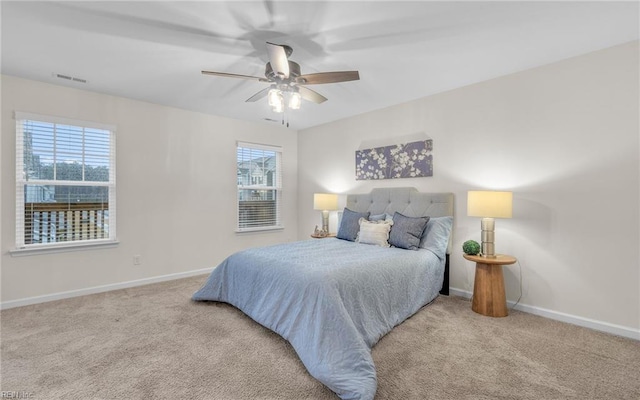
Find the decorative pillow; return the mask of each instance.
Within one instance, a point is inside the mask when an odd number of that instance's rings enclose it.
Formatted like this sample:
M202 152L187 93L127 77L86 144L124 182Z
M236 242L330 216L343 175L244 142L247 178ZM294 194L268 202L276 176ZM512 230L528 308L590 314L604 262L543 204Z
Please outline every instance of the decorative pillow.
M386 247L390 247L388 242L389 234L393 221L388 221L384 220L378 221L368 221L361 217L359 221L360 225L360 231L358 235L358 242L364 244L368 244Z
M446 252L452 228L453 221L453 217L449 216L445 216L443 217L432 217L428 222L420 243L420 247L431 251L442 260L446 258Z
M347 208L345 208L343 212L339 228L336 237L340 239L351 241L355 241L358 234L360 228L359 221L360 218L368 218L370 214L369 212L365 212L361 213L353 211Z
M369 217L369 221L392 221L392 216L388 214L384 213L382 214L372 215Z
M392 246L412 250L418 250L419 248L421 238L430 217L408 217L396 211L393 217L393 226L390 233L389 242Z

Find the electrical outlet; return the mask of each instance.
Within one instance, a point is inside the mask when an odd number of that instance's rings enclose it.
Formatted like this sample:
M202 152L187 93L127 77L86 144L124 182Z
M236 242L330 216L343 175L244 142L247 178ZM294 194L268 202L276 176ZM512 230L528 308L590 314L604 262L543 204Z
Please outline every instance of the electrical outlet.
M140 265L142 263L141 256L139 255L134 255L133 258L133 264L136 265Z

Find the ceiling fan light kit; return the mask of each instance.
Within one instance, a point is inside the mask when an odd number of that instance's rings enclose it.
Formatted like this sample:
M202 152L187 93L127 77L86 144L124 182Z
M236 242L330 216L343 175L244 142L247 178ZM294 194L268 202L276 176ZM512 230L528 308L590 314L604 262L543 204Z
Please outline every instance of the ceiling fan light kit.
M245 102L254 102L267 96L269 106L277 113L283 113L286 108L293 110L300 109L302 99L319 104L328 99L304 85L335 83L359 80L359 71L339 71L302 75L299 64L288 59L294 50L288 45L279 45L267 42L267 49L269 60L265 67L265 78L245 75L211 71L202 71L203 74L216 76L238 78L262 82L271 83L270 87L263 89L252 96Z
M286 103L288 109L295 110L299 109L301 105L301 96L298 90L298 88L284 85L279 86L272 85L268 92L268 103L274 112L279 113L284 112L285 105ZM285 95L288 101L285 103Z
M301 104L301 95L296 91L290 93L289 97L289 101L288 105L289 109L296 110L300 108Z
M268 105L274 108L282 104L283 104L283 96L280 90L279 90L274 86L269 90L268 95Z

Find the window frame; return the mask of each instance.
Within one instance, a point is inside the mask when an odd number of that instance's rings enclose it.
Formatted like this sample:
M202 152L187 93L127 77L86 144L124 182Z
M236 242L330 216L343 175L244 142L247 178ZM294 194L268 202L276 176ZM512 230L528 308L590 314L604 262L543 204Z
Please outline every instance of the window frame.
M242 233L280 230L284 229L284 225L282 221L282 207L283 199L282 170L283 147L274 145L261 144L238 141L236 144L236 183L237 187L236 192L236 233ZM253 150L274 152L276 156L275 164L276 168L274 179L276 183L272 185L262 184L252 184L244 185L238 180L239 172L238 153L240 148ZM275 221L273 225L245 227L241 227L241 197L240 192L243 190L266 190L273 191L276 203L275 208Z
M15 111L14 116L16 127L16 158L15 162L16 172L16 192L15 249L9 252L13 255L26 255L44 252L55 252L86 248L91 248L118 245L116 225L116 126L113 125L75 119ZM28 121L40 122L46 124L63 125L87 129L96 129L109 131L109 169L107 181L99 181L85 180L84 175L82 180L65 180L47 179L30 179L25 172L24 145L24 124ZM83 186L106 187L108 192L108 238L77 239L44 243L26 243L25 236L25 206L26 202L25 191L25 185L39 185L62 186ZM82 158L86 156L83 140Z

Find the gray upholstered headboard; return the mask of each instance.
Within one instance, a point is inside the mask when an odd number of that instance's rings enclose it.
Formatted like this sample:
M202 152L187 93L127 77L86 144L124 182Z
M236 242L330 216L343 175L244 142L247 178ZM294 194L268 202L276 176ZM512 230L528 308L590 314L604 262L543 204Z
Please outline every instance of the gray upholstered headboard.
M386 213L392 215L397 211L407 216L412 217L428 216L432 217L447 216L453 216L454 207L453 200L453 193L435 193L419 192L416 188L407 187L403 188L373 188L369 194L348 194L346 207L353 211L362 212L369 211L372 215ZM452 240L450 236L447 252L449 255L452 245Z

